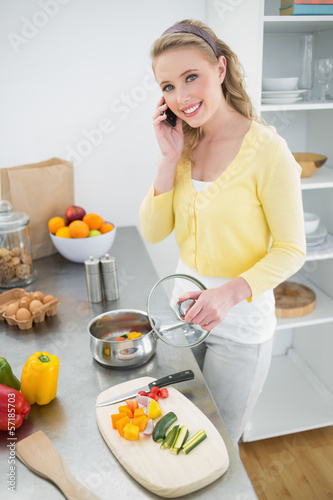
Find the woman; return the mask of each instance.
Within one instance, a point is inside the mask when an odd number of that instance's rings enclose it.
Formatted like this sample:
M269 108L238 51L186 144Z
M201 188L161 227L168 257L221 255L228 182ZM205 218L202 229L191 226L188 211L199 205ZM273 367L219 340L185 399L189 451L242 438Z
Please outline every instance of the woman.
M257 121L249 98L245 91L240 65L236 55L214 33L208 26L199 21L185 20L169 28L152 46L153 72L164 96L159 101L153 117L156 136L161 152L161 158L155 180L141 207L140 216L143 235L151 243L160 242L174 230L181 257L175 272L194 276L208 288L201 292L184 292L180 300L192 298L197 301L187 312L185 320L194 323L211 332L207 339L203 365L203 373L232 440L237 445L267 376L272 352L273 336L276 324L273 289L303 266L305 256L305 242L299 167L284 141L274 129ZM174 129L166 121L168 107L178 117Z

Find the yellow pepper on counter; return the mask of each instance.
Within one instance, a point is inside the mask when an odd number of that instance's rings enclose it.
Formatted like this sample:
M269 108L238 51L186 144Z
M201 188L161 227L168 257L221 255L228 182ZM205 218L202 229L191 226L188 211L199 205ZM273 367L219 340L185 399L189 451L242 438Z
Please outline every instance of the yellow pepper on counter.
M57 391L57 386L59 370L59 360L57 357L46 352L37 352L30 356L23 367L21 378L21 391L28 401L30 405L36 403L40 405L46 405L55 398Z

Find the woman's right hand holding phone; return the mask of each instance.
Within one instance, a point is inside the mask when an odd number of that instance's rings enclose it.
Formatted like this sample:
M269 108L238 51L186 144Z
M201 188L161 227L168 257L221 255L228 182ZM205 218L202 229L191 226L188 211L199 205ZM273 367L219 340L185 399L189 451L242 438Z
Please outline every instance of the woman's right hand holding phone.
M184 141L182 127L182 120L177 117L177 122L175 127L173 127L166 122L166 116L165 112L168 107L163 97L161 97L156 108L153 118L153 123L157 140L163 157L172 161L176 161L178 162L183 151L184 145Z
M160 161L158 171L154 183L154 189L155 195L161 194L170 191L173 187L175 174L177 166L184 148L184 139L182 127L182 120L177 117L177 122L175 127L173 127L166 122L166 116L165 112L168 106L165 102L164 97L161 97L156 108L153 118L153 123L157 140L161 151L162 157Z

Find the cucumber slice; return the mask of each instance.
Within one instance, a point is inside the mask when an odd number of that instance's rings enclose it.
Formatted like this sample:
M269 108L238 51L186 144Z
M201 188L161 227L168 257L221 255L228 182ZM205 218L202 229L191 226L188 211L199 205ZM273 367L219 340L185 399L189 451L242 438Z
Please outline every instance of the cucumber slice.
M185 444L182 448L182 453L187 454L192 450L205 439L207 438L207 436L204 430L205 429L202 429L199 431L187 442Z
M182 446L185 442L189 434L188 427L187 425L182 425L180 428L174 444L171 449L172 453L177 454L178 454Z
M175 425L168 433L166 437L162 443L160 447L163 450L172 447L177 436L178 435L179 425Z

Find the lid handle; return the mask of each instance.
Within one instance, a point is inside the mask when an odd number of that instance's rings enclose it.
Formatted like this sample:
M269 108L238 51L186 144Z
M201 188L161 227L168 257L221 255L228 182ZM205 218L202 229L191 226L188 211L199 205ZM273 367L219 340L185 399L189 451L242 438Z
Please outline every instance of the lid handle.
M177 303L177 307L176 312L178 316L181 320L185 321L185 317L190 308L195 304L196 300L192 299L187 299L187 300L180 302Z

